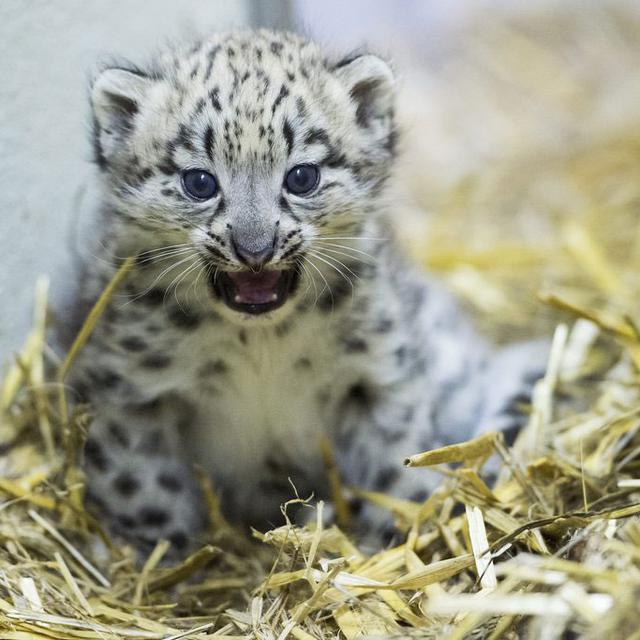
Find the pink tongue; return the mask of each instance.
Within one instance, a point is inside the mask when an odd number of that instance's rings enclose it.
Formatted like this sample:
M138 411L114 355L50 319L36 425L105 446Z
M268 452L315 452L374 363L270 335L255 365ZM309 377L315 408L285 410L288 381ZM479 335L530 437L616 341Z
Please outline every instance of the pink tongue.
M264 304L277 300L277 288L282 272L273 270L271 271L263 271L259 273L245 272L228 272L228 276L235 286L234 302L241 304Z

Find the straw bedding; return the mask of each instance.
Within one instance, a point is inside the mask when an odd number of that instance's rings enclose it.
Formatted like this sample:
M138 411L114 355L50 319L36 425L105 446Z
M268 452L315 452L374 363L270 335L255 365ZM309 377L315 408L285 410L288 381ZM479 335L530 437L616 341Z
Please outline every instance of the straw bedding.
M418 260L447 280L475 314L481 326L499 340L533 334L554 336L547 374L536 384L528 424L511 448L496 434L436 451L415 453L404 473L420 474L425 465L442 470L442 486L422 504L361 492L364 497L388 508L396 520L402 544L367 557L349 537L347 513L341 527L322 528L322 505L304 530L289 523L251 539L232 529L219 513L214 489L203 479L211 525L208 544L180 563L167 561L164 541L146 559L109 537L82 507L83 476L75 461L90 424L90 407L68 405L63 380L76 352L61 362L46 342L46 281L37 286L33 330L22 352L8 367L0 394L0 637L8 640L86 638L240 638L285 639L381 637L420 638L640 638L640 379L640 327L637 320L640 291L640 78L632 76L640 60L640 15L632 9L593 9L531 16L523 21L471 28L443 68L418 81L407 72L402 115L414 132L399 179L406 188L399 231ZM492 453L504 462L497 481L488 487L478 472ZM327 447L324 452L336 500L344 492ZM79 350L100 313L96 308L75 344ZM418 120L411 108L421 97L429 105ZM103 302L126 276L127 262Z

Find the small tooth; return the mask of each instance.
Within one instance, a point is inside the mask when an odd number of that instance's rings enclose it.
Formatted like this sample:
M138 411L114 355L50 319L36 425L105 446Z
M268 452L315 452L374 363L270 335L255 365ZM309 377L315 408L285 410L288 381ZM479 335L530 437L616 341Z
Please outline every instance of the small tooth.
M274 293L272 294L271 295L271 301L276 301L277 299L277 295L278 294Z

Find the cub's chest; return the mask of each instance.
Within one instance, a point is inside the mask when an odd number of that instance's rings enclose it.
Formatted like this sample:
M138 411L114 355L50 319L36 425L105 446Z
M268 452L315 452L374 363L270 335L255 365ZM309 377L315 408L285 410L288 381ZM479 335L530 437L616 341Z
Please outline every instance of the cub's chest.
M186 443L197 462L223 475L235 475L242 468L246 474L255 471L276 453L278 458L302 460L311 454L315 459L321 435L333 427L335 410L342 389L347 387L350 374L340 366L332 338L320 330L309 334L296 331L284 336L271 331L257 329L252 331L232 331L226 335L201 333L196 342L185 342L181 349L188 374L184 391L196 408L196 417Z

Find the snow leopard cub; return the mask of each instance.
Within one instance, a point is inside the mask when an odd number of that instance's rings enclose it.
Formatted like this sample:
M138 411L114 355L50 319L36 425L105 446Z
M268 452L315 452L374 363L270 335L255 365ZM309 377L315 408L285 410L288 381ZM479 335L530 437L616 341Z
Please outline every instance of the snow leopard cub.
M137 255L137 264L105 313L76 364L75 381L95 412L85 451L88 493L115 531L143 545L164 536L181 548L197 535L204 512L193 477L194 462L211 475L229 519L261 528L280 523L279 506L293 495L327 497L327 486L319 449L321 435L330 439L345 484L422 500L439 480L428 472L403 470L405 456L472 436L477 429L510 427L518 422L513 403L527 394L544 361L543 349L530 344L492 353L445 291L407 264L386 222L394 207L384 196L394 157L394 77L386 62L369 53L332 59L314 44L287 33L248 31L214 36L189 48L167 50L149 69L106 68L92 85L95 155L101 199L99 232L74 308L83 309L94 302L124 256ZM388 517L364 503L356 518L367 533L382 531Z

